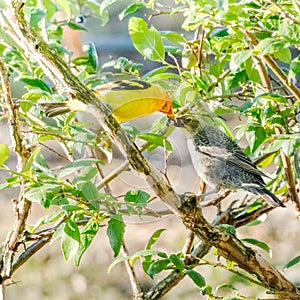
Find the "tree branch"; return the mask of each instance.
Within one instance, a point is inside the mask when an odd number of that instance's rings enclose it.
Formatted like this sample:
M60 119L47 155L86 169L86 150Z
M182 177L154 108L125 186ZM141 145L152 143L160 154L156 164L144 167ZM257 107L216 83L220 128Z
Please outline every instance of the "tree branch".
M13 259L22 238L25 228L27 219L31 205L31 202L27 200L24 196L25 184L25 180L20 180L20 189L18 199L14 200L13 199L14 220L1 249L0 272L0 281L1 285L11 276ZM8 122L10 131L10 135L12 139L12 144L11 146L16 154L18 159L17 167L17 171L21 173L22 170L30 155L30 153L23 144L23 139L20 128L17 108L12 100L9 80L3 60L0 60L0 77L2 88L4 101L8 110L9 119ZM4 290L4 286L2 286L2 291ZM3 294L2 298L4 298Z

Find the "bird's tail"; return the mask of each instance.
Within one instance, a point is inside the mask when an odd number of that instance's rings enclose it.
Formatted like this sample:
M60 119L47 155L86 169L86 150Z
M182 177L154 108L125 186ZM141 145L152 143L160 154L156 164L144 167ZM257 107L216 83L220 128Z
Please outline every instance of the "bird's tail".
M257 188L253 188L249 189L250 192L257 195L261 196L264 200L272 206L274 207L277 206L281 207L285 207L284 203L280 200L272 193L270 191L263 187L255 187Z
M53 117L62 114L72 111L84 111L86 110L86 106L84 103L77 100L69 100L71 101L61 102L51 102L39 103L40 107L45 110L45 116L48 117Z

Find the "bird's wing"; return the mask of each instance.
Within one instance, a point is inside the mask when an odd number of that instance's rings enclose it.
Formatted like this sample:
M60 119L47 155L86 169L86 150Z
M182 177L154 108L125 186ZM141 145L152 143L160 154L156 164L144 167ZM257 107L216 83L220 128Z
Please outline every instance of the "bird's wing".
M221 160L226 161L226 163L231 163L235 165L239 168L247 172L260 176L266 176L264 173L257 169L253 162L244 154L241 150L237 149L234 152L230 153L225 149L224 148L209 146L210 147L202 146L201 146L199 150L203 153L204 153L210 156ZM262 184L264 184L263 180L262 179Z

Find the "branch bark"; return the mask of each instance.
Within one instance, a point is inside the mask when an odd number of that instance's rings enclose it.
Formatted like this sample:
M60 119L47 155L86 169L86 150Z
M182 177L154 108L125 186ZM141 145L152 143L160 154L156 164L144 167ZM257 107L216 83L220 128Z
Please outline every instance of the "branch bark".
M0 283L2 286L2 291L4 291L4 286L3 285L6 279L10 278L12 271L12 267L14 256L21 241L25 228L27 219L31 205L31 202L24 197L25 184L24 179L20 185L19 198L14 200L13 199L14 220L5 240L1 250L0 265ZM21 133L17 109L11 97L11 93L9 80L3 60L0 60L0 77L2 88L4 101L8 110L8 122L10 131L10 135L12 139L12 147L18 158L17 171L21 172L29 157L30 153L23 144L23 138ZM4 300L4 292L0 296Z
M43 69L45 73L62 87L64 91L75 96L79 100L91 106L90 109L96 111L98 119L103 127L110 135L117 144L122 147L127 156L129 162L133 168L142 175L159 198L170 207L172 211L182 218L184 224L202 240L209 245L216 247L221 255L228 259L235 261L240 267L249 272L256 275L266 288L278 291L286 291L300 295L300 291L290 282L286 279L270 264L259 255L249 248L244 246L235 236L229 233L220 231L219 229L210 225L204 218L201 211L197 206L195 201L196 197L185 198L183 199L179 196L159 173L159 172L151 167L147 160L143 157L138 148L130 139L111 115L109 109L98 100L96 96L79 81L70 71L66 65L56 54L52 52L48 45L44 42L33 32L24 19L22 8L24 3L19 0L15 0L11 2L7 1L10 7L1 13L0 20L4 29L12 34L11 36L19 46L25 50L30 56L38 62Z

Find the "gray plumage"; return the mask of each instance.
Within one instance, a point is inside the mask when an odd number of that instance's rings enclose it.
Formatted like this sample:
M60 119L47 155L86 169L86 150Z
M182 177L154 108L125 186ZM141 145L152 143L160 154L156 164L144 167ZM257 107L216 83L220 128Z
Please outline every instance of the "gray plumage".
M257 169L253 162L247 157L240 147L223 132L215 126L208 125L201 120L196 118L193 114L183 114L177 116L177 121L189 132L190 136L188 140L188 146L194 167L200 178L204 180L207 184L216 186L218 188L222 188L235 190L240 189L245 190L253 194L261 196L265 200L272 206L285 206L275 195L265 188L265 183L262 176L267 176Z

